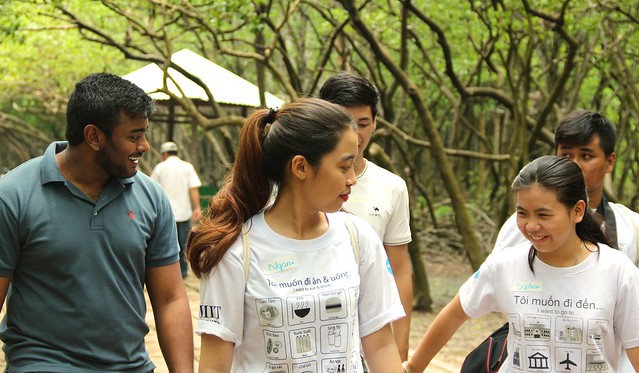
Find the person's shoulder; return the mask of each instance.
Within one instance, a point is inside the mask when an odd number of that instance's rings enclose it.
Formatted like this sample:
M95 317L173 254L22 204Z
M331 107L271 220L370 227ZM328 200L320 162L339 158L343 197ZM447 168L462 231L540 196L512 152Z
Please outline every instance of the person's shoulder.
M335 213L328 213L327 216L331 224L344 224L342 225L351 224L356 230L357 234L359 238L378 237L378 236L373 227L367 221L356 215L352 213L345 211L340 211Z
M635 218L639 218L639 213L629 208L623 204L619 203L608 202L609 205L612 209L616 216L620 213L622 214L626 214L634 217Z
M639 213L636 212L622 204L609 202L608 203L614 214L618 226L626 228L632 231L639 229Z
M131 177L133 189L135 191L142 189L155 196L164 196L163 190L160 184L155 180L148 175L141 171L138 171L135 175Z
M621 251L602 243L597 243L598 247L599 253L594 253L599 255L599 261L600 261L614 268L610 272L617 273L622 268L630 272L635 272L633 271L639 270L632 261L626 254Z
M34 178L40 174L41 165L42 165L43 156L39 156L28 160L12 169L5 174L0 179L0 189L11 188L21 188L26 183L31 183L35 182Z
M366 172L367 176L374 180L381 183L387 184L391 184L405 187L406 185L404 179L390 171L378 165L373 162L367 160L368 164Z

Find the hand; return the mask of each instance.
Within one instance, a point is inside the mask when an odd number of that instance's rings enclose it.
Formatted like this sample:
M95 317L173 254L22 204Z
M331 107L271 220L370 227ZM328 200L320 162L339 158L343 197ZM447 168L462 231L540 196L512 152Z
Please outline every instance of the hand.
M199 206L194 209L192 215L192 220L196 222L200 219L201 215L201 209Z

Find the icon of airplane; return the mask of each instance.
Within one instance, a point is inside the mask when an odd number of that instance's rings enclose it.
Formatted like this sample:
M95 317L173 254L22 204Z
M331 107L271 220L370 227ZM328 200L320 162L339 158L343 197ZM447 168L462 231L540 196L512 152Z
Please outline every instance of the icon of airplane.
M567 355L566 359L560 362L559 364L563 364L567 365L565 367L566 370L571 370L570 365L571 367L571 365L576 367L577 365L576 363L571 360L570 361L569 353L567 353Z

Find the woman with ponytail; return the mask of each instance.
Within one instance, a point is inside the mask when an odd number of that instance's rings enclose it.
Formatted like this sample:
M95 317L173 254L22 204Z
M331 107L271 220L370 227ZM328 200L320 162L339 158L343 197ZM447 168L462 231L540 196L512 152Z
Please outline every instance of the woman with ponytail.
M471 317L479 317L489 312L502 312L510 325L507 343L508 356L498 372L587 372L594 371L617 372L621 348L625 349L635 370L639 370L639 270L625 254L608 246L608 239L594 213L589 207L584 175L577 164L563 157L543 156L523 167L511 186L516 194L518 228L528 241L489 257L476 273L463 284L455 298L442 310L429 327L412 357L404 364L406 371L411 373L422 372L462 324Z
M336 105L317 99L301 99L276 110L258 109L247 120L242 128L236 160L220 191L212 199L207 213L189 237L187 254L194 273L201 279L200 298L200 317L196 332L201 335L200 372L363 372L360 356L361 343L371 372L401 372L400 358L389 324L404 314L381 241L369 225L355 217L340 211L356 181L354 166L358 144L356 126L349 114Z

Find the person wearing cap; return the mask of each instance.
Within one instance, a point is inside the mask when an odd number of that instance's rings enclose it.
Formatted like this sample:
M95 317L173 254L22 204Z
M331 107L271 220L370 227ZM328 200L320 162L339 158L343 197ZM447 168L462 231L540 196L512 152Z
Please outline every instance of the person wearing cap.
M169 200L176 223L178 235L178 240L180 248L180 264L182 277L185 278L188 272L188 264L185 257L186 242L190 229L190 222L192 218L195 221L199 219L201 215L200 199L199 188L202 184L192 164L179 158L178 155L178 145L174 142L169 141L162 144L160 149L162 160L153 170L151 177L161 185Z

